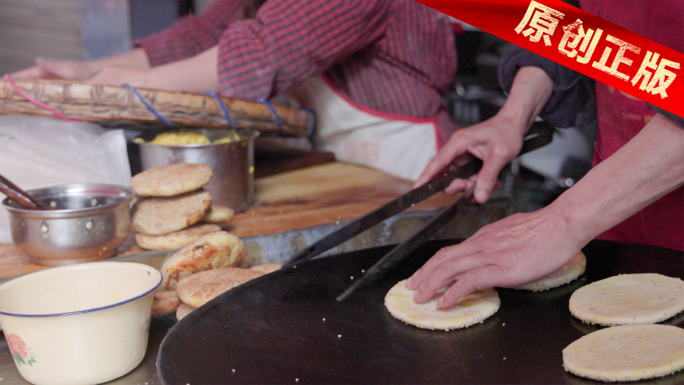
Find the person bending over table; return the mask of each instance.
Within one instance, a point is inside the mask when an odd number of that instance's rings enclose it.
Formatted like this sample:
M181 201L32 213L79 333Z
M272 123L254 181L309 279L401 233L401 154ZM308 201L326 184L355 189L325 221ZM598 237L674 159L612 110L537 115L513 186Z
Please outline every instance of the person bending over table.
M449 20L445 15L411 0L217 0L199 16L187 16L166 30L135 42L135 49L124 54L90 62L64 62L36 59L37 66L12 74L16 78L61 78L117 85L128 83L136 87L193 92L218 91L223 95L246 99L267 98L286 93L317 113L317 126L313 142L319 150L334 152L339 160L370 166L414 181L455 129L441 103L441 97L449 91L456 72L455 41Z
M419 303L428 301L442 288L456 281L437 302L440 308L452 307L462 297L474 291L492 287L515 287L541 278L557 270L567 263L593 238L653 245L684 251L684 119L644 103L605 84L597 83L595 87L595 102L586 77L516 46L504 53L499 71L501 82L510 93L504 107L490 120L456 132L423 172L416 185L424 184L446 167L473 156L483 160L483 168L474 180L455 180L446 190L450 193L464 190L470 183L475 183L474 198L479 203L485 203L494 187L499 171L519 153L525 133L538 114L557 126L566 127L574 123L577 116L587 115L582 108L589 100L598 113L599 129L594 158L594 168L576 184L548 206L532 213L517 214L486 226L461 244L442 249L408 280L406 287L417 291L413 299ZM581 0L582 8L605 19L680 52L684 52L684 25L681 20L684 10L684 1L635 1Z

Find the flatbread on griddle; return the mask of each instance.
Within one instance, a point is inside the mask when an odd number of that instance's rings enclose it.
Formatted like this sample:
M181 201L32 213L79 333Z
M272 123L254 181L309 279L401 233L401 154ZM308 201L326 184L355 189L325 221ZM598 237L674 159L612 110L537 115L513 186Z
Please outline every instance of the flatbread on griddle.
M569 300L569 307L571 314L586 323L605 325L618 325L656 323L670 318L684 310L684 280L650 273L648 274L629 274L615 276L589 284L575 291Z
M184 229L198 222L207 211L211 204L211 198L209 192L203 190L200 190L182 195L165 198L144 198L137 202L134 211L132 222L136 231L148 235L163 235Z
M563 350L563 362L565 370L579 376L602 381L632 381L665 376L674 372L684 369L684 329L667 325L635 325L617 326L598 330L579 339L572 343Z
M465 297L456 305L448 309L437 309L437 297L423 304L416 304L413 299L414 292L405 287L405 281L399 281L388 293L385 298L385 306L394 317L408 324L421 328L437 330L449 330L467 327L479 323L497 312L500 306L500 300L497 292L493 289L478 291Z
M178 195L197 190L208 184L212 177L213 172L209 166L201 164L194 164L182 163L156 167L142 172L134 176L130 181L131 188L140 196L168 197Z
M579 276L583 274L586 268L586 256L580 251L572 260L560 269L553 273L536 281L519 286L515 288L519 290L540 291L547 290L561 286L576 280Z

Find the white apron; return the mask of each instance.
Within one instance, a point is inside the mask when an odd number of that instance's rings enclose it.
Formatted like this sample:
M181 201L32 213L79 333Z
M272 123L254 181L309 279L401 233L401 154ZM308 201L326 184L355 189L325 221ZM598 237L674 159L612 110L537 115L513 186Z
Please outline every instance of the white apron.
M333 152L338 160L374 168L405 179L416 180L438 150L438 134L437 115L431 118L419 118L385 113L362 106L334 88L329 81L321 76L314 76L304 81L292 94L304 105L316 112L316 131L313 138L313 144L317 150Z

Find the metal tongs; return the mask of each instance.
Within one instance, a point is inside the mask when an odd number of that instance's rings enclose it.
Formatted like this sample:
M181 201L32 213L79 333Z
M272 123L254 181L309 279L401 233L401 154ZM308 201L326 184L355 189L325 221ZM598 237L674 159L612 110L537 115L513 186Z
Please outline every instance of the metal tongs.
M295 267L350 239L381 222L445 189L455 178L466 179L478 173L482 166L482 161L475 159L464 165L445 172L431 181L399 197L377 209L331 233L303 250L292 258L283 267L284 271ZM407 257L454 216L460 208L468 204L468 199L472 194L472 186L454 202L409 239L394 248L366 271L362 278L356 281L337 297L337 301L343 301L361 286L373 282L378 279ZM524 139L520 155L542 147L551 142L555 128L547 123L535 121Z

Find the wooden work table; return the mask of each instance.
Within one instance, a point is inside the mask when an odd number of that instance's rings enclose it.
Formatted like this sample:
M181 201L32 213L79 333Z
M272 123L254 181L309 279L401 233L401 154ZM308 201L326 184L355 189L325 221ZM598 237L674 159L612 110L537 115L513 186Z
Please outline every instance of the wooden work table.
M255 202L247 212L237 214L232 221L225 225L225 229L240 237L270 234L290 230L305 228L322 224L358 218L385 203L410 190L412 182L369 168L338 162L334 162L262 178L255 181ZM0 244L0 277L22 274L46 268L46 266L36 265L17 247L13 245ZM437 195L417 205L412 210L428 209L448 206L455 198L439 192ZM120 255L141 252L130 237L119 250Z

